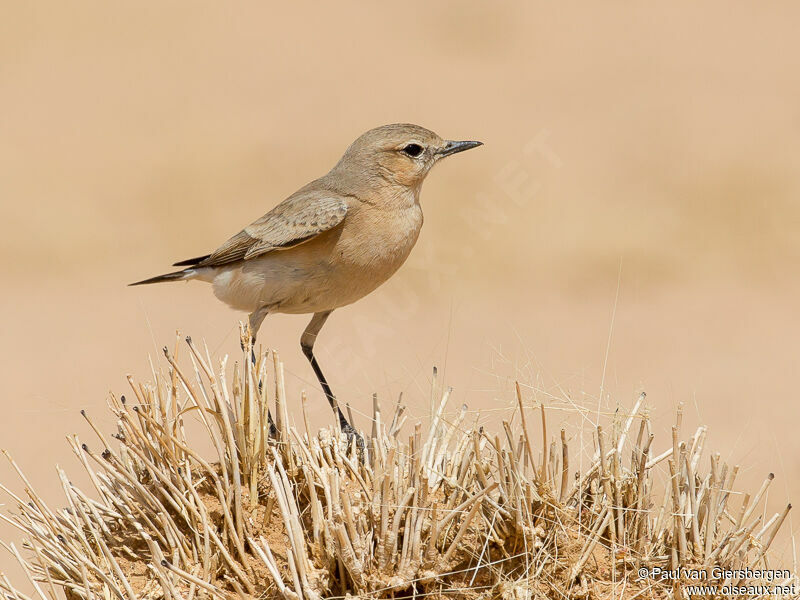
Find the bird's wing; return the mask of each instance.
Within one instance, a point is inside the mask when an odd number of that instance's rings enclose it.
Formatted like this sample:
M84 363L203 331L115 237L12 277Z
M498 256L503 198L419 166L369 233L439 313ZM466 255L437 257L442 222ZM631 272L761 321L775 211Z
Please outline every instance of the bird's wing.
M345 199L328 191L301 191L288 198L257 220L232 237L214 252L196 263L197 266L219 266L242 260L247 260L274 250L286 249L303 243L339 225L345 218L347 211L347 204Z

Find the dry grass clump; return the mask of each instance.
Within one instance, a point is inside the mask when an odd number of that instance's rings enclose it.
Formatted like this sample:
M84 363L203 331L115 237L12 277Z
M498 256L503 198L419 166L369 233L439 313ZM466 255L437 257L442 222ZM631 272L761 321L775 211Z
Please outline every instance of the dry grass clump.
M468 422L466 406L447 419L448 390L437 400L430 426L414 425L412 434L404 436L405 410L399 401L387 420L374 398L374 418L363 448L337 431L299 432L289 421L281 363L274 352L251 364L248 346L229 383L225 357L216 365L188 339L190 369L182 368L165 348L169 371L149 386L130 383L136 399L110 398L118 429L113 443L86 417L101 443L99 452L72 436L69 444L87 471L93 489L81 491L58 469L68 506L58 511L47 506L24 478L27 501L3 487L16 504L16 514L0 517L25 533L24 555L12 544L6 546L24 568L32 592L22 593L0 574L0 589L6 599L56 599L62 589L69 599L283 598L290 600L345 597L378 598L442 597L455 598L663 598L680 596L685 581L638 580L640 567L765 568L768 548L790 508L765 522L758 507L772 476L757 493L734 506L729 502L738 468L721 465L718 454L701 467L705 430L702 426L685 442L679 441L680 413L668 449L656 454L642 397L610 436L597 426L595 460L583 474L570 471L570 448L563 429L558 440L550 442L544 406L538 410L544 440L531 439L527 421L533 416L517 386L518 416L496 435ZM184 427L191 417L200 423L216 454L212 460L199 454ZM666 462L670 475L662 495L658 489L656 473ZM277 437L270 439L267 406L274 403ZM726 577L728 583L741 583L740 577Z

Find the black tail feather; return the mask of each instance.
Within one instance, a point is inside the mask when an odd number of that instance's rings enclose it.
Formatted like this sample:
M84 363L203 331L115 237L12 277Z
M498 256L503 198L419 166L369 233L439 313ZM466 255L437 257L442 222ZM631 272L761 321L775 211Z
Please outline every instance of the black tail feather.
M171 281L177 281L185 279L188 270L179 271L165 274L129 284L129 286L135 286L156 283Z
M206 255L189 259L184 260L174 263L173 262L173 266L195 266L206 259L212 255L208 254L210 255Z

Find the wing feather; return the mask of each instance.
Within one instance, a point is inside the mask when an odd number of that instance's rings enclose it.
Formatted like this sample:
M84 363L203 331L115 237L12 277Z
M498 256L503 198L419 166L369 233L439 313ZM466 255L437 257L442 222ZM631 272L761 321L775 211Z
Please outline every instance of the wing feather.
M248 260L272 251L289 248L305 242L324 232L334 228L344 220L347 212L347 204L345 199L325 190L301 191L288 198L257 220L232 237L210 255L198 263L198 266L219 266L242 260Z

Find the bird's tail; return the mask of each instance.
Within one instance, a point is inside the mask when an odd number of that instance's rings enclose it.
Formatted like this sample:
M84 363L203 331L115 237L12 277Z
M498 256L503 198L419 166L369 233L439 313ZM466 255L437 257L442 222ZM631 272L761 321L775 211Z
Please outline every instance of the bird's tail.
M196 269L185 269L183 270L164 274L129 284L129 286L135 286L149 284L172 281L177 281L191 279L196 273Z

